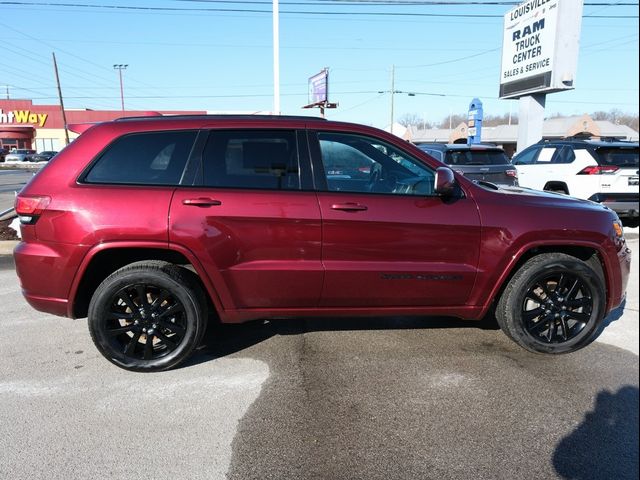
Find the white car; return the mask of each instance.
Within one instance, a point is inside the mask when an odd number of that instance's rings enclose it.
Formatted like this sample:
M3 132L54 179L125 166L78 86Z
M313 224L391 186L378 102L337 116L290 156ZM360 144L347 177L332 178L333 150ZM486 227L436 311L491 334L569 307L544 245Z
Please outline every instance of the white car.
M28 156L36 153L36 151L31 149L16 149L5 155L5 162L21 162L28 161Z
M517 169L520 186L541 190L558 192L602 203L613 210L630 226L638 226L639 196L639 151L638 142L578 140L542 141L525 149L514 157L512 161Z

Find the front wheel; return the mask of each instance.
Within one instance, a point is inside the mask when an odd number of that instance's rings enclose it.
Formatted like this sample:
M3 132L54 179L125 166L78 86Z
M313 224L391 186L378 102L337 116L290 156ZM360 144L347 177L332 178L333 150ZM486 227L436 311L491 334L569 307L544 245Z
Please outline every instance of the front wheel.
M589 344L596 336L605 312L605 288L603 278L591 266L575 257L558 253L538 255L527 261L515 274L501 296L496 308L496 318L502 330L518 344L529 351L556 354L573 352Z
M197 345L205 326L206 304L200 288L182 268L165 262L147 261L133 263L118 270L105 279L96 290L89 305L88 319L89 329L95 345L105 358L122 368L135 371L160 371L174 367L187 358Z

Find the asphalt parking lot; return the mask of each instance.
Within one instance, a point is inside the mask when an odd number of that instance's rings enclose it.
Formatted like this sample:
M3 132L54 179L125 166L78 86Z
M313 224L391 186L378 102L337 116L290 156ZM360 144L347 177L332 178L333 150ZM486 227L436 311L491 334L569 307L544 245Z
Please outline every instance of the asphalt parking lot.
M11 260L3 260L0 272L0 478L23 479L109 478L262 479L391 479L638 478L638 239L629 240L634 252L634 273L626 305L608 317L608 325L596 343L574 354L554 357L526 353L490 326L439 318L311 319L254 323L215 329L209 333L207 343L185 367L156 375L124 372L101 358L91 343L84 320L63 319L34 311L22 299Z

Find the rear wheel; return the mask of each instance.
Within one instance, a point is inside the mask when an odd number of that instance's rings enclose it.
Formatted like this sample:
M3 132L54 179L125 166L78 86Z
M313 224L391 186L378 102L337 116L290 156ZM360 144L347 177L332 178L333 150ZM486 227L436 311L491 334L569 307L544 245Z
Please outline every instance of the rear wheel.
M90 302L88 317L89 329L95 345L105 358L122 368L135 371L160 371L174 367L186 359L197 345L205 328L206 305L202 291L184 269L165 262L145 261L131 264L118 270L105 279L96 290Z
M605 287L602 277L588 264L574 257L563 254L555 253L538 255L525 263L516 273L500 298L496 310L496 318L502 330L518 344L529 351L547 353L567 353L575 351L585 346L593 340L603 319L605 310Z

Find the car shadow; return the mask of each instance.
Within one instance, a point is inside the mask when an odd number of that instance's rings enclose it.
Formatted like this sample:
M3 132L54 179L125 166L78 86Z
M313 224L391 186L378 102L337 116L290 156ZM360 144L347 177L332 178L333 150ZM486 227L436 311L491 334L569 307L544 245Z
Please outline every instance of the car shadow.
M636 386L624 386L615 393L605 390L598 393L594 410L586 414L582 423L556 446L553 457L553 465L556 471L562 478L575 480L588 479L592 480L607 479L637 479L639 474L638 452L639 448L639 429L638 425L639 391Z
M387 330L423 329L474 328L484 330L498 330L499 328L494 318L490 315L479 321L462 320L450 317L412 317L401 316L387 317L327 318L323 317L265 320L257 320L239 324L225 324L210 322L201 344L194 353L180 368L185 368L226 356L236 353L258 344L276 335L301 335L309 332L334 331Z

